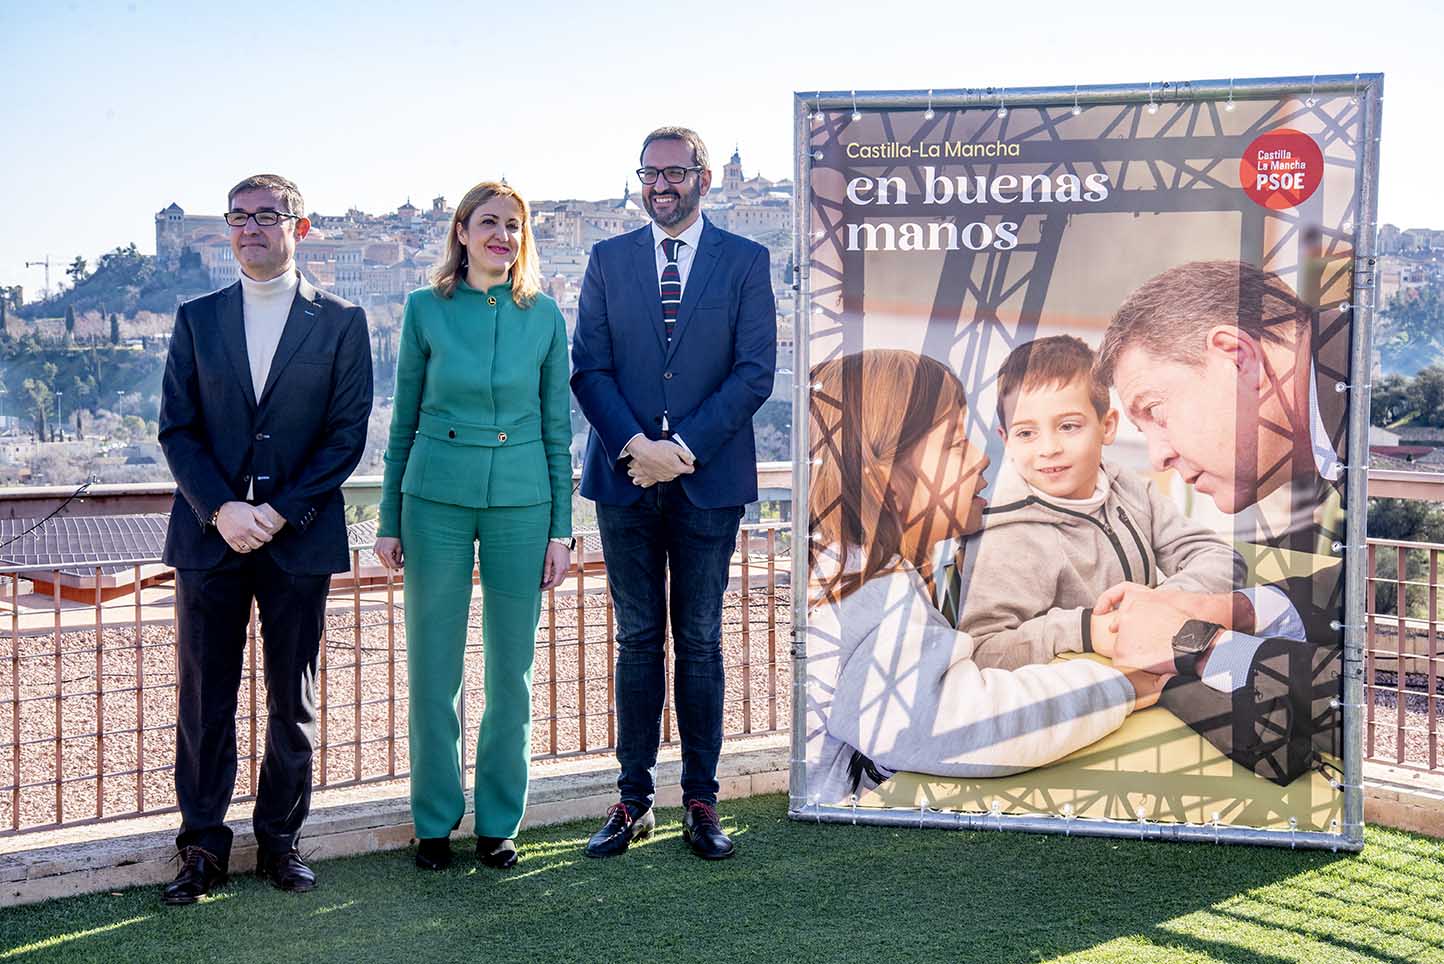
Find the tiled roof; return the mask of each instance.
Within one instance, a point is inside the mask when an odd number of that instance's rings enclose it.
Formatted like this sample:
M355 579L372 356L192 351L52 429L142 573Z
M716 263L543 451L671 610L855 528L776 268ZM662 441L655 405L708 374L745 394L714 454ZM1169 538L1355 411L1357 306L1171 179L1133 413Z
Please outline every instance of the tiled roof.
M102 516L60 516L49 520L34 531L20 536L37 524L37 519L0 519L0 564L55 567L73 575L94 575L96 560L158 560L163 548L168 515L163 513ZM103 566L102 572L114 573L131 567L125 566Z
M142 514L99 516L60 516L49 520L33 532L19 536L36 525L37 519L0 519L0 565L52 567L76 576L94 575L98 560L159 560L162 553L169 516L163 512ZM353 548L370 547L376 539L376 521L365 521L348 526L348 545ZM100 566L102 573L109 574L129 570L131 566Z

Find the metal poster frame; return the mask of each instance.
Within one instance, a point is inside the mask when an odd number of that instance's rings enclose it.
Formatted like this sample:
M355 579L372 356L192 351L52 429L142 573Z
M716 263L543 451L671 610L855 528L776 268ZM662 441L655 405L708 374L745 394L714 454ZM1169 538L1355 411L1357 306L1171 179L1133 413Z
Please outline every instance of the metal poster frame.
M1006 830L1086 836L1261 845L1353 851L1363 847L1362 728L1364 699L1367 479L1371 349L1377 287L1377 190L1383 73L1361 73L1288 77L1066 87L936 89L928 91L823 91L794 93L795 187L793 248L795 307L793 482L793 697L789 817L804 821L981 830ZM1359 173L1355 188L1354 259L1349 385L1339 387L1348 392L1348 441L1345 495L1347 543L1333 546L1344 555L1345 612L1342 669L1343 822L1339 832L1250 828L1227 825L1130 821L966 811L825 805L805 800L805 766L807 662L806 655L810 466L809 319L811 315L810 245L806 244L812 205L809 118L813 111L964 109L997 110L1001 107L1056 107L1244 101L1291 95L1311 97L1323 94L1357 97L1361 108Z

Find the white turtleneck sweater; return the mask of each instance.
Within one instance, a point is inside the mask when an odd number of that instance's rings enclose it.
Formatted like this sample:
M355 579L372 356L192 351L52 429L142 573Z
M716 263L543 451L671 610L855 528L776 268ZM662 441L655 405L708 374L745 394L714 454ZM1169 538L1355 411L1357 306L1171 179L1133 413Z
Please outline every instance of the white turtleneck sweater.
M255 396L258 402L264 389L275 354L299 284L299 274L293 268L268 281L255 281L241 271L240 280L242 285L244 329L250 370ZM248 486L247 499L254 498L254 481Z
M256 400L260 400L278 344L298 288L299 276L295 270L291 269L268 281L256 281L241 273L244 325L249 363Z

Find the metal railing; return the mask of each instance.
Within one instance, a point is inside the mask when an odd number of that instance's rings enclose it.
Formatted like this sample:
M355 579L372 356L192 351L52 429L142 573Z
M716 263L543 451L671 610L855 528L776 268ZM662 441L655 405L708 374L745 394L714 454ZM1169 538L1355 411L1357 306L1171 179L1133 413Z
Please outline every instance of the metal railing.
M1376 539L1368 540L1368 579L1364 693L1364 759L1417 770L1440 771L1439 744L1441 645L1441 594L1440 576L1444 545Z
M176 699L173 576L156 558L80 562L57 568L0 567L0 836L173 810L174 723ZM320 665L320 738L314 781L322 788L402 780L408 775L404 583L378 566L368 550L354 549L351 571L333 579ZM1444 545L1371 539L1369 543L1363 726L1365 760L1439 774L1444 614L1440 577ZM533 696L533 759L544 761L610 751L616 741L614 628L605 572L595 540L583 540L564 585L546 595L537 641ZM727 670L725 730L729 737L787 731L791 717L791 545L785 523L744 525L724 609L724 660ZM238 798L249 796L256 785L265 731L265 698L253 617L244 660L238 718ZM463 718L474 725L483 706L479 608L474 608L469 627L462 706ZM87 496L89 514L131 510L136 498L168 498L165 492L119 490ZM790 486L789 465L759 466L759 479L779 493ZM1436 498L1444 485L1429 477L1403 481ZM371 494L375 479L353 479L347 500ZM669 690L662 736L676 740ZM1414 490L1389 495L1421 498Z
M0 567L0 837L174 810L175 713L177 692L173 573L153 558L79 562L59 568ZM404 577L381 569L368 549L353 548L351 571L333 578L319 663L319 741L313 776L318 789L390 781L407 777L407 667ZM569 579L546 595L537 636L533 689L533 759L548 760L610 751L616 739L613 612L595 539L580 538ZM727 675L723 732L730 737L786 731L790 713L790 544L782 523L743 526L724 603L723 654ZM237 800L253 796L265 743L266 701L254 610L243 660L237 719ZM468 632L461 711L472 732L483 708L480 602L474 597ZM663 742L676 740L669 687L663 722Z

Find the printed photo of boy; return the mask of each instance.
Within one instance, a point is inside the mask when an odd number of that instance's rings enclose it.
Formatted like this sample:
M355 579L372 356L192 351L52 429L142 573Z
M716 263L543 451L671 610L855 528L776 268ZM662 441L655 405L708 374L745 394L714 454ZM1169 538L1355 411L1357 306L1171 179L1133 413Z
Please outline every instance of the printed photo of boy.
M1112 657L1114 615L1093 612L1098 596L1121 583L1198 593L1226 593L1244 582L1246 562L1214 531L1186 517L1154 481L1104 460L1104 449L1114 441L1119 414L1110 407L1108 389L1093 377L1094 353L1083 340L1064 334L1029 341L1013 350L998 372L997 429L1004 441L1005 460L981 531L968 539L961 552L966 585L955 568L944 597L944 612L974 638L977 665L1007 669L1049 662L1060 654L1093 652Z

